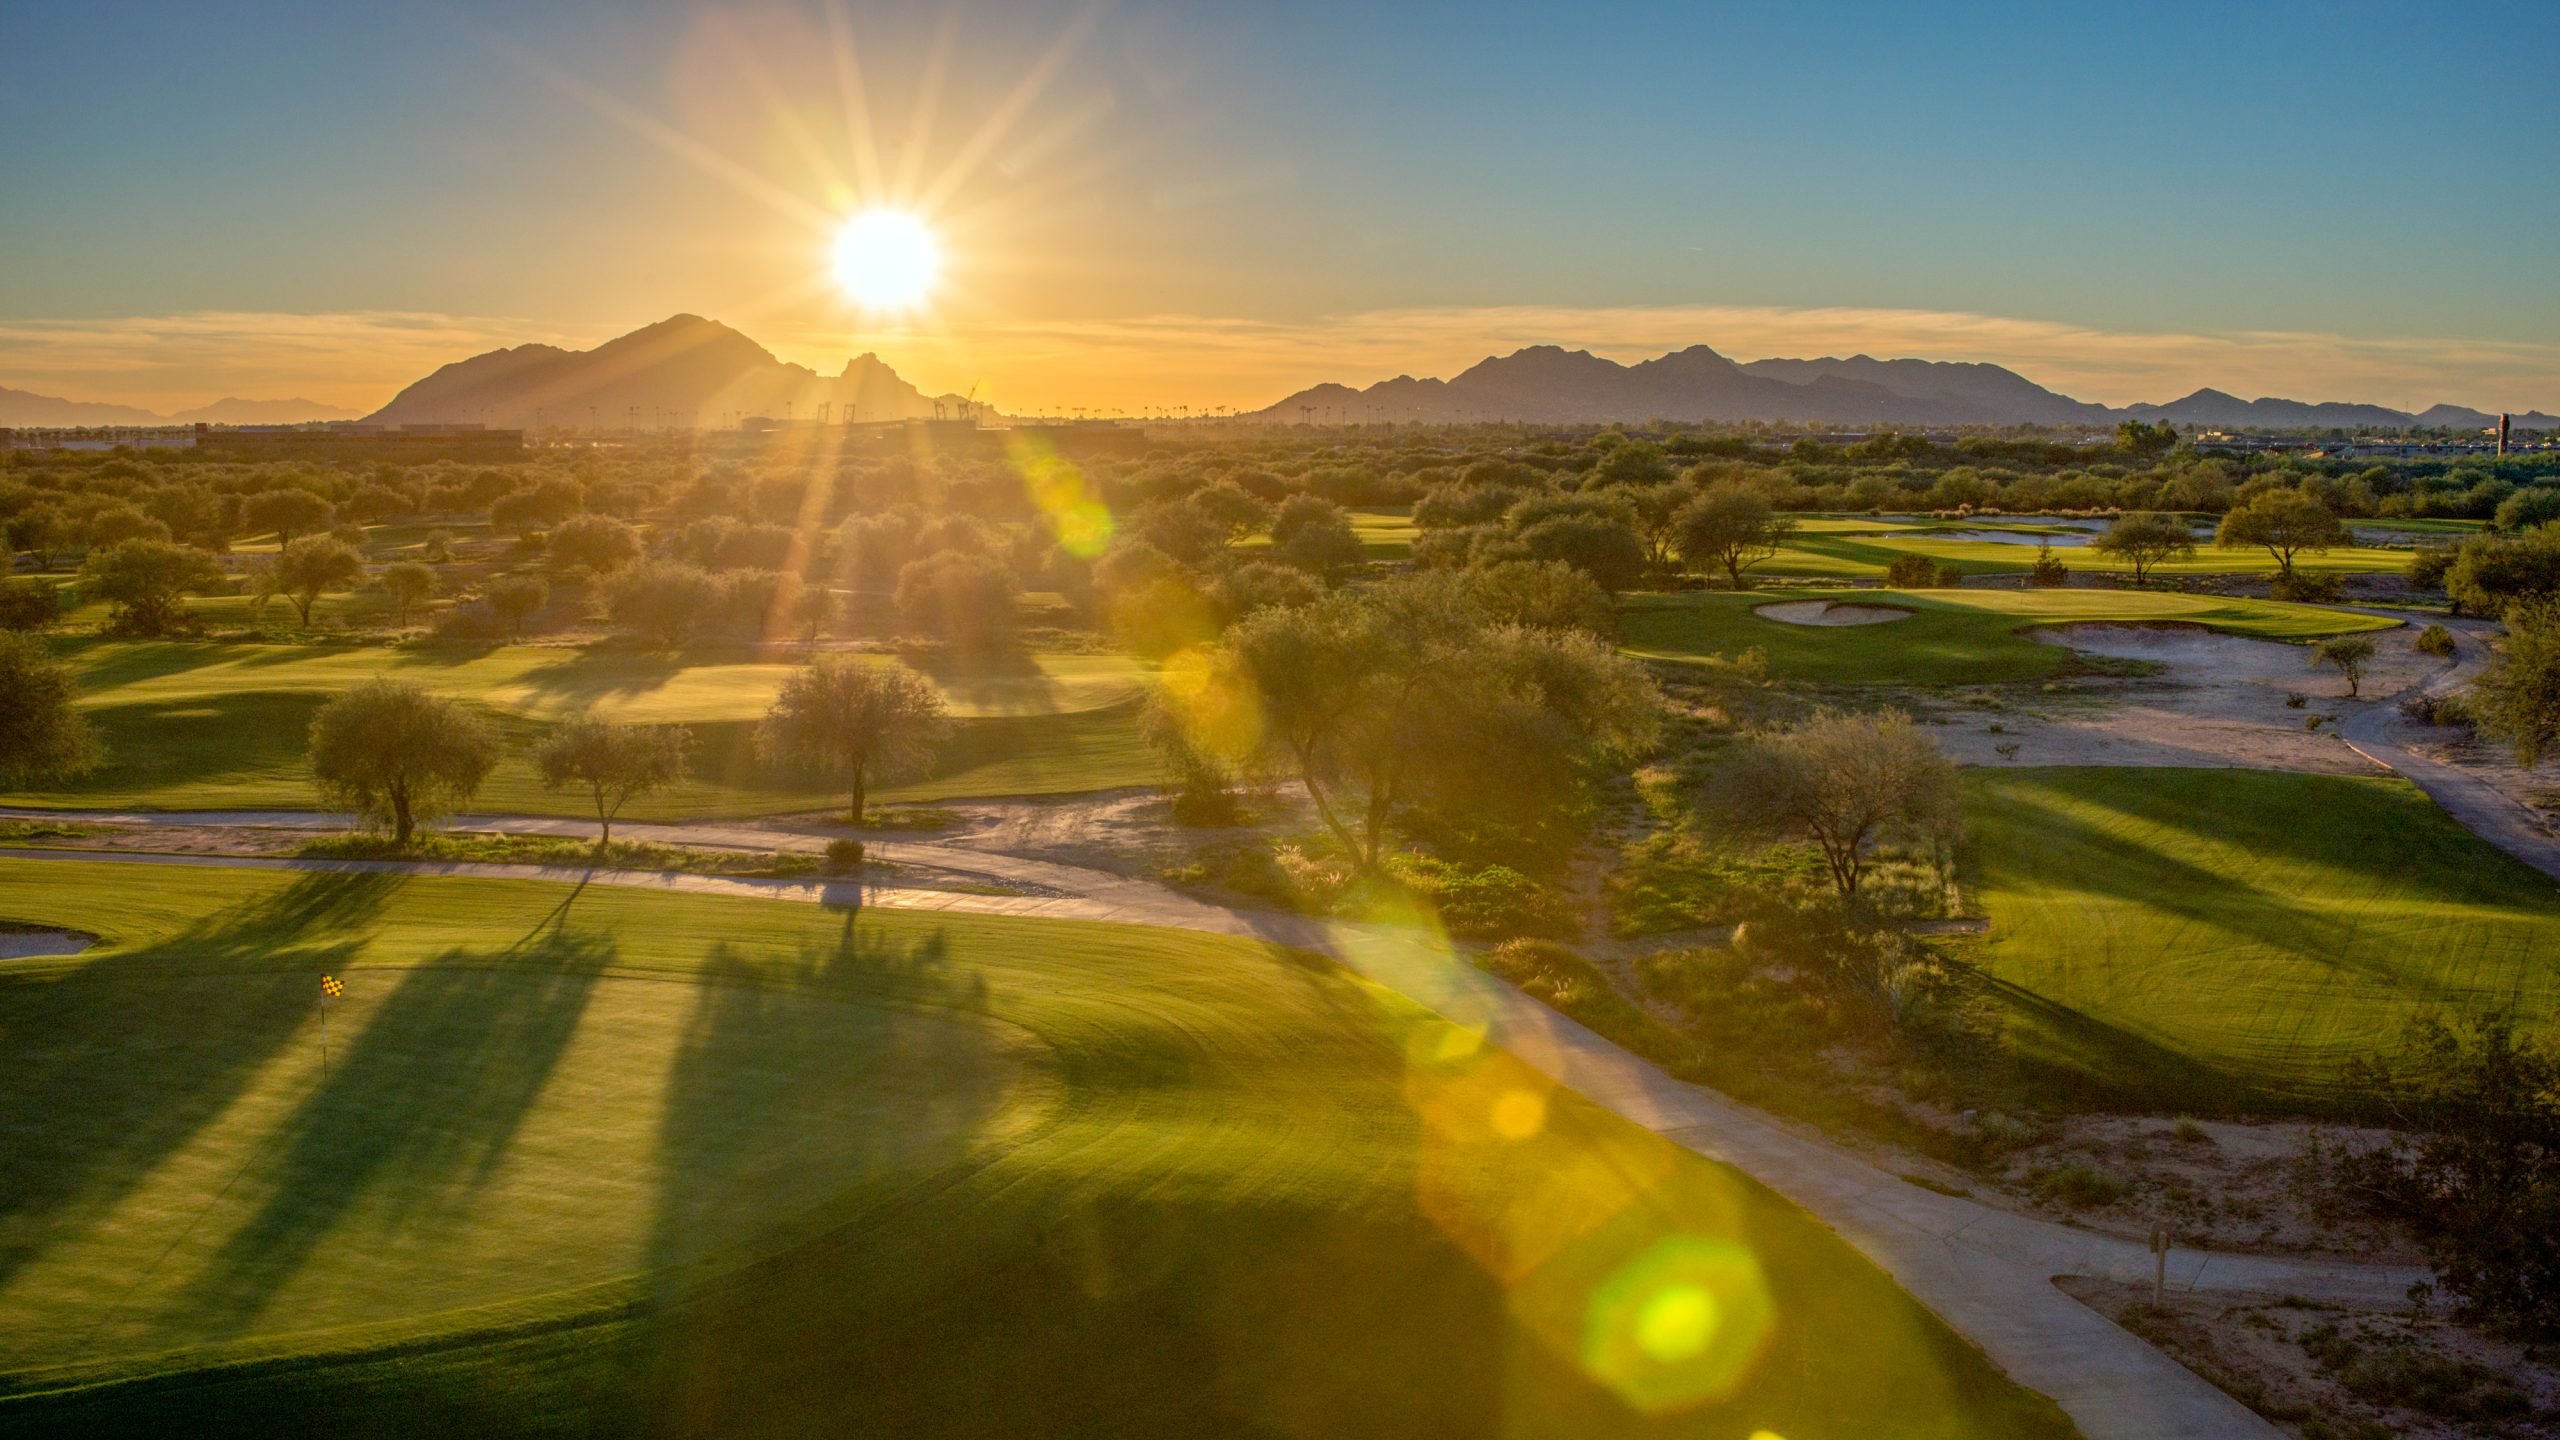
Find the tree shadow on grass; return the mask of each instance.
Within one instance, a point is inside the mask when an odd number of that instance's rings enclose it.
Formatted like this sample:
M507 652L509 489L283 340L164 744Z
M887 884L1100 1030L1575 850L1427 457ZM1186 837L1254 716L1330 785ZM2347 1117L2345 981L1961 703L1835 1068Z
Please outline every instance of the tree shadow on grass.
M360 933L405 882L398 874L305 872L280 889L213 915L157 944L89 959L73 968L31 969L0 980L0 1035L9 1055L5 1111L0 1111L0 1237L0 1284L43 1253L68 1228L94 1221L227 1109L278 1051L304 1037L319 999L319 976L344 967L361 949Z
M301 1104L270 1144L273 1159L253 1165L243 1178L250 1215L168 1308L192 1330L234 1335L249 1328L272 1297L333 1235L339 1220L360 1209L392 1226L432 1223L461 1209L503 1160L584 1016L594 985L619 952L610 940L565 931L566 902L531 933L501 951L450 949L401 974L395 988L350 1038L316 1092Z

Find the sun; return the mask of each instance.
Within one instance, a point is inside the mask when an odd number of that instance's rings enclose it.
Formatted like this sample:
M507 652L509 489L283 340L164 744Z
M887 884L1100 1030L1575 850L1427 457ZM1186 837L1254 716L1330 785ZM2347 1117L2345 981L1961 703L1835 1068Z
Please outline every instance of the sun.
M864 307L877 310L908 310L921 305L929 296L939 271L940 249L930 228L917 215L895 210L869 210L848 218L837 232L833 247L833 277L844 293Z

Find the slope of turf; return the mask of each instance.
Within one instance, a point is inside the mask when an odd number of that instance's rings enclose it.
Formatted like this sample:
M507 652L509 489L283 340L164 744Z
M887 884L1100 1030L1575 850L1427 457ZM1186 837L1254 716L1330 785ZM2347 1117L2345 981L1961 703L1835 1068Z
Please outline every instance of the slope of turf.
M1927 526L1860 525L1800 532L1759 568L1766 574L1831 578L1879 578L1896 557L1918 555L1966 574L2022 574L2031 568L2038 554L2035 545L1934 534ZM2207 541L2191 557L2164 562L2155 568L2163 575L2272 573L2277 566L2266 551L2256 548L2220 549ZM2409 551L2353 546L2295 557L2297 569L2320 573L2393 573L2407 568ZM2074 571L2130 574L2130 564L2084 546L2058 547L2054 554ZM2001 529L2032 536L2048 528L1980 521L1958 527L1964 530Z
M528 646L488 648L156 643L88 640L67 647L81 674L86 711L108 746L102 768L57 791L9 797L16 803L173 809L314 806L306 756L309 719L335 693L377 676L408 680L481 706L508 740L505 757L474 803L510 812L583 814L577 796L543 789L529 756L545 722L585 707L625 719L688 722L696 735L695 778L675 790L634 803L631 818L689 818L820 809L838 798L805 778L776 772L755 755L752 732L788 665L720 655L680 656ZM959 722L932 775L873 791L882 800L1092 791L1152 783L1162 772L1137 730L1139 668L1124 656L1036 655L932 669Z
M526 883L0 861L0 920L86 928L109 943L74 960L0 965L0 1417L8 1433L487 1435L1513 1435L2060 1436L2072 1433L1829 1233L1754 1185L1599 1111L1460 1031L1321 962L1241 941L1095 925L896 913ZM343 978L324 1066L316 1007L321 973Z
M1629 595L1620 609L1626 651L1645 659L1689 662L1761 648L1772 676L1828 685L1916 685L2009 683L2050 677L2069 660L2067 649L2037 642L2026 633L2036 626L2077 623L2192 624L2260 639L2291 640L2394 626L2396 621L2303 605L2164 592L2083 589L1890 591L1859 589L1771 593L1693 592ZM1825 598L1909 609L1910 619L1866 626L1818 627L1782 623L1753 613L1762 604Z
M2508 1008L2539 1025L2560 999L2560 889L2468 832L2407 781L2232 770L2055 768L1977 771L1968 776L1971 843L1967 877L1992 925L1982 955L2015 1002L2020 1053L2068 1085L2110 1103L2209 1109L2258 1101L2313 1104L2335 1095L2344 1061L2396 1047L2416 1014Z

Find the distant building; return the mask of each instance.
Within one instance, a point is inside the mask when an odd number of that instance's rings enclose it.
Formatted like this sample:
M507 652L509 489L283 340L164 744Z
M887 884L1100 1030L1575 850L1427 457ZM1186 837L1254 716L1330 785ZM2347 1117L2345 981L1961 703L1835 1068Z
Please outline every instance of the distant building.
M522 430L493 430L477 423L415 424L394 427L334 422L320 425L216 426L201 424L194 427L196 447L204 450L266 457L355 452L400 459L512 459L524 453Z

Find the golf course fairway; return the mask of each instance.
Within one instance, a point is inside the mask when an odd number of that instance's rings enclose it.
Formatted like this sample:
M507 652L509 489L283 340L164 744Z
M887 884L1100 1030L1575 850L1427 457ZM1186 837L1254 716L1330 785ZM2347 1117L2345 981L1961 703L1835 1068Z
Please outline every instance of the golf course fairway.
M0 923L98 936L83 954L0 963L0 1433L234 1435L1327 1435L2070 1436L2057 1410L2012 1384L1835 1236L1755 1184L1598 1109L1476 1037L1315 957L1242 940L1097 924L889 911L521 881L0 860Z

